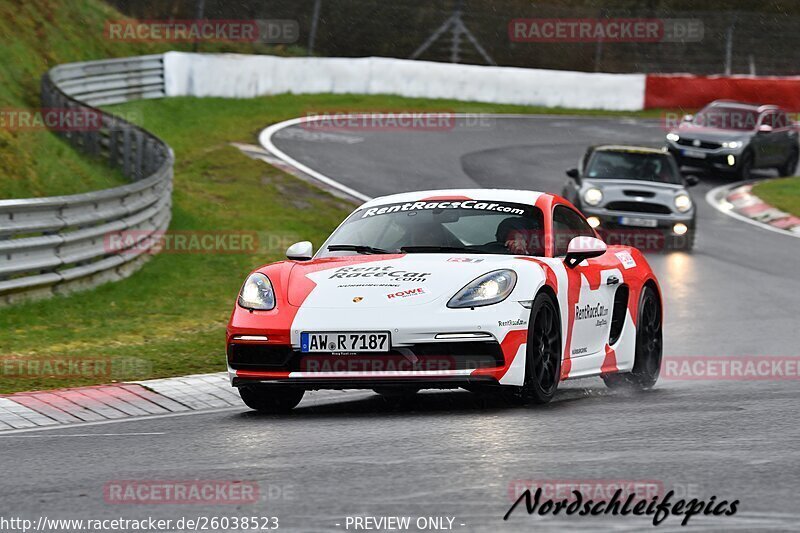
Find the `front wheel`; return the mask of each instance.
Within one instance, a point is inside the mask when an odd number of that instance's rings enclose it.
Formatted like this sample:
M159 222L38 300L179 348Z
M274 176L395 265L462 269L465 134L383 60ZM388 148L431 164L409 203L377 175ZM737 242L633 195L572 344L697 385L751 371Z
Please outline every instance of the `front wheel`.
M617 373L602 376L608 388L631 387L642 390L652 388L658 379L660 372L663 346L662 331L661 305L656 291L651 286L645 286L641 295L638 312L638 319L636 323L636 335L635 356L633 369L627 373Z
M536 298L532 306L528 330L524 384L520 387L509 387L505 395L512 403L521 404L531 403L542 404L550 402L554 396L560 380L562 349L560 321L556 306L550 296L545 293L540 293Z
M738 178L744 180L748 180L751 178L754 161L752 152L748 151L743 154L739 167L736 172Z
M239 393L244 403L250 408L260 412L273 414L278 413L286 413L290 411L299 404L303 397L305 391L299 388L275 386L243 386L239 388Z

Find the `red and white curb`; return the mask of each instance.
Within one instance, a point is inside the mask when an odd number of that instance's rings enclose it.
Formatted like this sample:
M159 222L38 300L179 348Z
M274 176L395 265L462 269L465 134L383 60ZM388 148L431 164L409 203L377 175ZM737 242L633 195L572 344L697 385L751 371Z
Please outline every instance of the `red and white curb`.
M227 374L223 372L144 381L56 390L14 393L0 397L0 431L24 429L82 423L93 423L121 419L244 406L236 390L230 386Z
M780 210L766 203L751 192L755 182L741 182L733 184L717 187L708 192L706 196L708 203L718 210L734 218L760 227L764 229L791 236L800 237L800 218Z
M62 428L78 425L93 425L149 418L157 418L226 411L247 410L236 389L231 387L227 372L220 372L141 381L55 390L23 392L0 396L0 434ZM353 401L372 395L371 391L345 394L340 390L308 391L300 407L312 407Z

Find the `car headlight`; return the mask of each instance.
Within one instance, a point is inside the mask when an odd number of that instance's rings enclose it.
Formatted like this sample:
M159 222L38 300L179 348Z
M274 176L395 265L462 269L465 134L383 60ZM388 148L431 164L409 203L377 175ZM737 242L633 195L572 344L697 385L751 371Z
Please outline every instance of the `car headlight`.
M681 212L685 212L692 208L692 201L690 197L686 194L680 194L675 197L674 202L676 209Z
M242 287L238 299L238 304L244 308L254 310L272 310L275 306L275 297L273 288L271 282L264 274L258 273L254 273L249 276Z
M731 141L727 142L723 142L722 144L722 148L735 149L739 148L743 146L743 142L741 141Z
M491 305L505 300L511 293L516 285L517 277L516 272L505 269L487 273L475 279L464 287L448 301L447 308L468 308Z
M666 135L666 139L673 142L677 142L680 138L681 137L677 134L671 132Z
M592 206L596 206L601 202L603 198L603 194L601 190L597 188L591 188L586 190L584 194L584 201L588 204Z

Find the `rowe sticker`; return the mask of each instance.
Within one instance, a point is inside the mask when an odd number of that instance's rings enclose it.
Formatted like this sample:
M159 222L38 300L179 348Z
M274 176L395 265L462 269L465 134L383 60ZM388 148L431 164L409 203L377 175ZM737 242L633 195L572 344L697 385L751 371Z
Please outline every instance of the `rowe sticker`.
M426 292L423 288L417 288L413 289L409 289L387 294L387 299L391 300L394 299L402 299L423 294Z

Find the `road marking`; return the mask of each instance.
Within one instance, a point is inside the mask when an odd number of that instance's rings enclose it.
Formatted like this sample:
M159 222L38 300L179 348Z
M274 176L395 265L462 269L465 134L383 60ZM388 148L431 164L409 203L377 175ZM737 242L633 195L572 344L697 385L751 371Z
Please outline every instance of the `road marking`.
M12 435L4 434L0 435L0 438L58 438L81 437L105 437L128 436L142 436L163 435L167 434L164 432L132 432L128 433L89 433L67 434L45 435ZM55 428L47 428L50 429L57 429Z
M363 202L370 201L372 197L345 185L305 165L278 148L272 141L272 137L280 130L309 122L328 119L324 116L306 116L287 120L270 125L261 131L259 135L259 143L270 153L287 164L324 184ZM628 120L638 121L642 123L652 122L656 119L634 119L623 116L609 116L541 114L513 114L491 113L453 113L454 118L474 117L478 116L491 118L532 119L581 120L592 120L603 119L623 121ZM383 113L354 113L350 115L362 116L367 115L377 117L390 117L395 115Z
M314 170L298 161L276 147L272 142L271 137L278 131L285 128L323 118L321 117L300 117L274 124L264 129L259 135L259 141L262 146L274 155L288 164L293 166L302 172L335 189L363 202L370 201L370 197L343 184L321 173Z
M148 415L125 418L97 421L67 424L69 425L46 426L22 429L4 431L0 436L9 436L24 433L47 431L61 429L87 427L101 425L139 421L145 421L184 416L211 414L236 411L248 411L245 406L237 407L232 407L192 411L185 411L154 415Z

